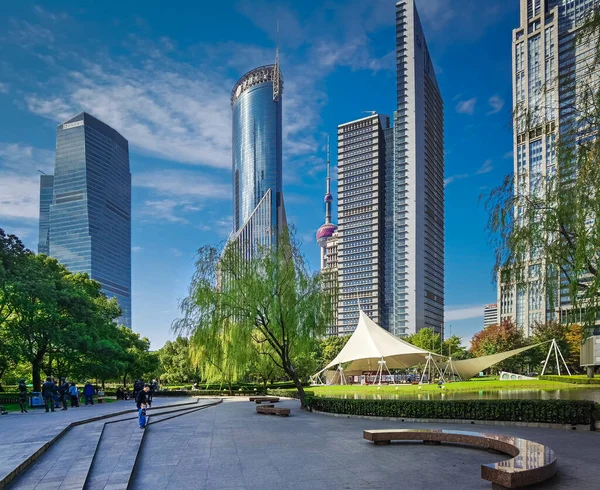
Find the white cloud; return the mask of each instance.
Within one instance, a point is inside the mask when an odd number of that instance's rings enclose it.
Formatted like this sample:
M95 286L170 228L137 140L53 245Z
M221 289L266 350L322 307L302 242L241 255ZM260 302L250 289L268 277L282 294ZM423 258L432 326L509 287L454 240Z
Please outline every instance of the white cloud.
M492 160L488 158L476 172L476 174L483 174L491 172L494 168L492 164Z
M0 93L1 93L5 94L9 92L9 85L5 83L0 82Z
M449 306L446 310L444 314L444 321L456 321L469 319L474 318L483 318L485 303L480 305L470 306Z
M133 175L133 186L151 189L161 195L176 196L184 196L184 201L188 201L190 196L203 200L216 199L227 199L231 198L231 184L228 182L216 182L217 178L202 172L174 169L169 170L161 170L138 173Z
M464 173L466 174L459 174L451 176L448 177L444 179L444 186L446 186L456 181L465 179L469 177L469 174Z
M171 248L170 251L171 254L176 257L180 257L183 255L182 251L176 248Z
M131 250L135 253L139 252L143 250L143 248L139 246L132 246Z
M160 200L146 200L137 210L140 216L145 217L149 217L154 220L172 223L188 224L189 222L186 218L182 217L177 214L183 204L171 199L162 199Z
M504 101L500 96L496 95L493 96L488 99L488 102L490 106L491 110L487 113L488 115L495 114L501 111L504 106L505 102Z
M457 104L456 108L456 112L459 113L473 115L475 111L475 107L477 100L477 98L472 98L470 99L461 101Z
M0 218L13 219L38 220L39 216L39 174L38 169L47 173L51 173L53 158L53 151L38 149L30 146L11 143L0 143Z
M504 159L513 159L514 156L513 151L508 151L510 152L506 152L503 156Z

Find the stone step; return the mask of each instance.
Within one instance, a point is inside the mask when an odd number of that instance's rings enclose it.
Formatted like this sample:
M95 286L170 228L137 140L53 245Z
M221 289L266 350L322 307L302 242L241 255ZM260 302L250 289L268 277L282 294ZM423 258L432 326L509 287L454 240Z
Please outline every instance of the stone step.
M152 424L203 409L215 403L168 410L149 410L147 429L140 429L136 421L129 419L116 422L109 422L105 424L104 430L85 483L85 490L126 490L133 474L143 438Z
M94 454L102 433L104 422L95 422L89 424L77 426L72 428L46 451L28 470L17 477L17 478L6 487L12 490L31 490L35 488L48 488L65 490L82 489L94 457Z

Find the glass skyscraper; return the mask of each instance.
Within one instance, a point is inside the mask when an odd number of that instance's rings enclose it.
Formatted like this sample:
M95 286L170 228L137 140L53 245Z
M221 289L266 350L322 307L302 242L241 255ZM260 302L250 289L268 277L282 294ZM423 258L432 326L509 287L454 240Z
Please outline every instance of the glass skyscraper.
M231 98L232 112L232 141L233 163L232 167L233 187L233 232L230 238L244 243L252 248L257 245L266 246L275 246L279 235L285 227L285 214L282 189L282 104L283 82L278 63L270 65L258 67L245 74L233 87Z
M128 142L116 131L104 123L86 113L81 113L57 127L56 161L52 195L52 202L49 206L48 254L58 260L73 272L85 272L102 285L103 292L109 297L116 297L122 310L122 317L117 321L131 329L131 176L129 168ZM40 233L44 219L42 215L43 207L40 203ZM42 186L41 194L48 191ZM40 234L40 246L44 237Z
M40 194L39 217L39 230L38 253L49 255L49 237L50 215L50 208L53 198L54 175L40 175Z
M546 179L557 173L556 137L570 134L578 116L578 105L583 81L597 85L600 81L600 71L595 63L595 39L591 38L578 43L577 35L582 25L594 8L600 8L600 0L520 0L520 25L512 32L513 64L513 103L514 123L513 127L515 194L543 197ZM536 324L560 319L559 313L564 313L573 308L567 290L561 291L558 305L552 307L545 290L542 263L532 250L530 257L531 263L524 271L524 282L518 286L503 274L498 276L498 304L500 321L511 320L528 336ZM514 213L516 220L522 215L523 209L516 208ZM589 81L588 76L596 78Z

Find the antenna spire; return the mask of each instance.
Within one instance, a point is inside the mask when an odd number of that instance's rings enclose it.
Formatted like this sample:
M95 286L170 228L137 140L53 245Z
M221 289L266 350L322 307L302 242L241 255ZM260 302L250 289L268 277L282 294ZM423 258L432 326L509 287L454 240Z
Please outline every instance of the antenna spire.
M278 103L280 94L280 80L279 57L279 21L277 21L277 34L276 47L275 62L273 70L273 101Z

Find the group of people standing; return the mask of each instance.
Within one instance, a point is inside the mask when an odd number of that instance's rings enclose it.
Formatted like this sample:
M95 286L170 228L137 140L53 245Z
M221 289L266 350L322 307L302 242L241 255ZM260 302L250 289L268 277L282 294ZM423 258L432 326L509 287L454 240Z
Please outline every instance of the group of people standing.
M67 410L67 405L69 398L71 403L71 407L79 407L79 390L74 382L67 382L65 378L61 378L59 382L55 382L51 377L47 377L42 386L42 395L46 412L54 412L55 408L59 408L62 402L62 410ZM95 389L90 382L86 382L83 391L85 399L85 406L89 403L94 404L93 397L95 393ZM20 396L21 412L27 412L24 408L24 404L26 400L26 386L23 379L19 386Z

